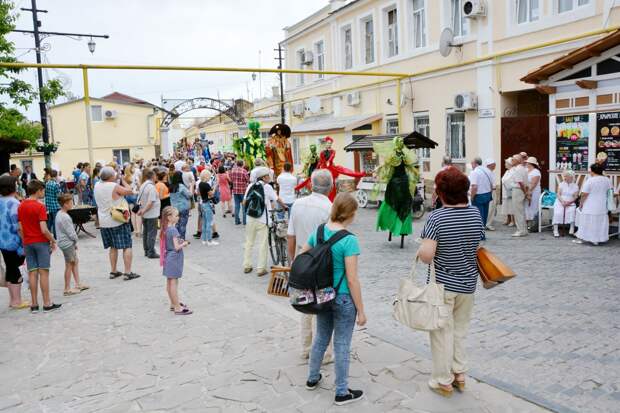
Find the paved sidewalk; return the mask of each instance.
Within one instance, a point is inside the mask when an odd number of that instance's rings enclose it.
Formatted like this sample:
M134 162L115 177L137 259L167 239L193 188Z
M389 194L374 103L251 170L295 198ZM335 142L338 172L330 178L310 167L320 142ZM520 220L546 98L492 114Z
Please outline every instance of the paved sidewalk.
M4 296L0 316L0 406L1 412L207 412L499 412L541 412L545 410L486 384L470 381L468 391L446 400L430 392L426 386L430 365L428 360L373 337L364 328L354 334L350 386L366 390L366 400L348 407L333 407L333 365L326 366L324 384L320 390L309 393L304 387L307 370L306 362L299 358L298 317L280 298L270 297L243 283L249 276L217 267L225 254L241 254L241 250L232 250L233 245L207 249L196 242L187 249L186 273L181 283L182 298L196 313L190 316L178 317L168 311L163 279L157 260L146 260L136 248L135 269L143 277L131 282L107 279L108 265L99 240L82 238L79 251L84 281L93 288L75 297L62 297L62 257L58 251L53 256L52 283L54 300L64 305L57 313L32 315L25 311L8 311Z

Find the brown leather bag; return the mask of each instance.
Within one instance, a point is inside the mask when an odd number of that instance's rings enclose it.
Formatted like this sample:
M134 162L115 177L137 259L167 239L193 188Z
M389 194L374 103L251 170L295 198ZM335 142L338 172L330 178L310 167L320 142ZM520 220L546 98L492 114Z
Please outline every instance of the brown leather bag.
M478 249L477 256L477 262L483 287L487 289L493 288L515 277L516 275L512 269L511 269L496 256L485 248L483 247Z

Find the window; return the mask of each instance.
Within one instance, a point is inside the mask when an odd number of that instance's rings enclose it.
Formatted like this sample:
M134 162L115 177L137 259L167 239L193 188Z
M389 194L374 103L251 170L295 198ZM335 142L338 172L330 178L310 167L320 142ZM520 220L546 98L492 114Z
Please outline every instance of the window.
M302 70L304 69L305 55L305 51L306 50L302 49L297 51L297 56L298 68ZM298 85L303 85L304 83L304 75L305 74L301 73L298 78Z
M398 119L396 118L386 119L386 134L398 134L399 132L399 126Z
M450 0L451 6L451 15L450 19L451 23L451 27L453 31L455 36L463 36L467 35L468 31L468 23L466 18L463 13L462 6L462 0Z
M413 24L414 46L415 48L426 47L426 42L425 11L424 6L425 0L413 0L412 7L413 5Z
M103 121L103 115L102 106L100 105L91 105L91 121L95 122L99 122Z
M424 113L422 114L418 114L414 115L414 130L419 133L425 136L430 138L430 122L428 113ZM423 159L430 159L430 148L423 148L418 150L418 156Z
M449 113L447 119L447 131L446 154L454 159L463 159L466 157L465 144L465 113Z
M561 13L573 10L576 7L584 6L589 4L591 0L558 0L558 13Z
M126 162L130 162L130 153L129 149L114 149L113 152L113 157L116 157L116 162L118 165L122 165L126 163Z
M363 31L363 39L364 61L365 64L370 64L374 62L374 23L372 17L368 17L368 18L362 21Z
M325 58L324 53L324 42L322 41L318 41L320 42L315 43L315 53L316 69L322 72L325 68L324 61ZM324 75L323 74L319 74L317 79L323 79Z
M351 69L353 66L353 61L352 38L352 33L351 26L347 26L342 29L343 41L344 69Z
M398 48L398 31L397 12L397 8L390 9L386 12L387 18L387 35L388 57L392 57L397 55L399 53Z
M301 164L300 156L299 151L299 138L297 137L293 137L292 140L292 149L293 163L297 165Z
M516 5L517 23L521 24L538 20L540 15L539 0L517 0Z

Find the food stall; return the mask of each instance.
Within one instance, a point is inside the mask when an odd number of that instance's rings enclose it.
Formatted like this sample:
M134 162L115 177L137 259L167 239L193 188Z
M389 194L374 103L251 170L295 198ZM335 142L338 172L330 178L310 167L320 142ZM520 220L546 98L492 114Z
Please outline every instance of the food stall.
M358 182L356 196L360 207L365 208L371 203L380 203L384 198L385 190L387 183L378 183L374 177L365 177ZM365 153L367 157L369 152L376 158L378 155L373 152L373 144L376 142L384 142L389 141L396 137L404 135L398 134L391 134L387 135L370 135L358 138L343 148L348 152L356 151ZM404 137L405 146L410 149L416 149L427 148L434 149L438 144L432 140L417 132L412 132ZM422 179L418 185L418 192L423 196L424 192ZM423 215L423 207L419 210Z

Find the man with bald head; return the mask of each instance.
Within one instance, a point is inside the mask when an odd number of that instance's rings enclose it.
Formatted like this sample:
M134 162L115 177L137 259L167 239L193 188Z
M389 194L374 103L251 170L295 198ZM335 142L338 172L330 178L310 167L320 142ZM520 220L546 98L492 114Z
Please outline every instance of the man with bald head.
M528 172L523 163L523 159L520 154L516 154L512 157L513 171L513 184L512 195L514 215L515 223L517 230L512 236L515 237L520 237L528 235L525 213L525 202L527 194L528 180Z

